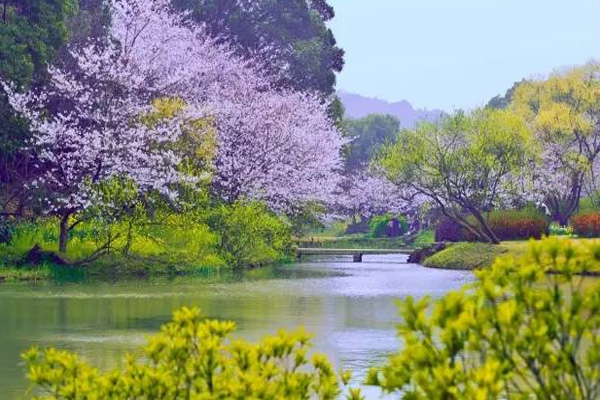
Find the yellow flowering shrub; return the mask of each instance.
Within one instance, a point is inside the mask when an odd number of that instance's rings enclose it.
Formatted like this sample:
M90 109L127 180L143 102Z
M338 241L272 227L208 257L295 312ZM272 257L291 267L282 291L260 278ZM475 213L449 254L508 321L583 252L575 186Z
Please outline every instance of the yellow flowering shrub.
M324 355L315 355L309 358L310 336L302 330L294 333L280 332L255 344L240 340L228 340L229 335L237 328L234 323L203 319L198 309L183 308L175 313L172 321L164 325L159 333L149 340L141 360L129 355L123 368L104 373L82 361L74 354L53 349L41 350L34 348L22 354L28 370L28 377L34 386L32 392L40 394L39 399L89 400L120 399L152 400L161 399L207 399L337 399L341 393L340 379L346 385L351 377L347 371L339 378ZM360 390L349 390L347 398L357 400L362 398Z
M368 383L379 386L386 392L396 393L403 399L596 399L600 396L600 284L580 276L600 269L600 243L576 244L567 240L549 239L541 242L532 243L527 257L517 260L510 258L498 259L491 269L478 272L476 282L460 291L451 293L436 301L426 298L419 301L409 299L401 304L402 322L398 330L404 344L403 349L391 357L386 365L369 372Z

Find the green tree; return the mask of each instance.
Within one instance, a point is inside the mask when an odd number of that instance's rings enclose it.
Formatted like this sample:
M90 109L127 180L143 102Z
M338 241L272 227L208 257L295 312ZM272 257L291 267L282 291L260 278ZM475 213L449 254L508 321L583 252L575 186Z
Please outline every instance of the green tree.
M46 67L54 58L59 50L66 42L68 38L67 20L76 13L77 7L77 0L4 0L1 6L2 18L0 22L0 78L22 89L40 84L46 77ZM30 134L25 123L16 117L8 103L4 91L0 87L0 166L0 185L4 187L0 194L2 200L0 212L5 212L9 204L17 200L22 208L22 185L34 169L29 156L23 149Z
M400 121L394 116L373 114L364 118L358 119L350 119L344 120L342 128L351 142L347 147L346 156L346 164L349 170L354 170L363 168L369 164L372 158L379 148L385 144L394 140L395 136L400 131Z
M282 76L280 84L285 87L303 90L310 89L329 95L333 93L336 78L335 73L341 71L344 65L344 52L337 45L332 32L325 23L334 17L334 9L324 0L313 1L301 0L260 0L249 2L243 2L232 0L174 0L174 4L181 9L191 10L194 19L205 23L209 34L232 41L236 49L243 55L263 54L271 72Z
M398 136L395 143L385 147L378 158L377 163L391 181L412 198L420 197L432 203L445 215L463 227L479 240L496 244L500 242L487 223L483 213L499 204L501 196L513 193L515 180L529 160L530 134L524 122L515 115L506 111L478 110L470 115L460 112L437 123L422 123L414 130L404 130ZM474 220L467 217L465 213L473 216Z
M510 105L513 100L515 91L521 84L525 84L527 82L524 78L522 81L516 82L508 89L504 95L498 95L494 97L490 100L486 106L487 108L498 109L502 110L503 109L507 109Z
M600 247L598 243L576 244L569 240L549 239L532 244L528 255L518 260L507 258L497 260L491 270L480 271L474 284L435 301L425 298L418 301L409 298L401 304L402 322L399 327L399 334L404 345L402 350L391 357L386 365L370 372L368 382L408 400L453 399L506 399L593 400L600 397L600 339L597 334L600 327L600 285L581 276L599 269Z

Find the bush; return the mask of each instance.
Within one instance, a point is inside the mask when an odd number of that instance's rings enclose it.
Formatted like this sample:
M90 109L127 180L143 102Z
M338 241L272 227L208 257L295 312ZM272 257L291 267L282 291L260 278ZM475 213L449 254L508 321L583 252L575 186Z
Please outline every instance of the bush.
M5 217L0 216L0 244L7 244L11 242L12 237L15 230L15 226L14 221Z
M538 211L532 208L527 208L522 210L494 211L488 214L487 222L492 230L500 240L520 240L534 238L539 239L549 234L549 230L550 222L548 218Z
M212 221L214 230L221 236L221 253L229 265L234 267L259 266L286 260L290 257L292 250L291 231L284 221L265 207L262 203L240 203L230 205L223 205L217 215L217 219Z
M487 214L487 223L490 229L495 233L499 240L523 240L532 238L539 239L549 234L550 226L550 222L548 218L538 211L532 208L527 208L522 210L513 210L493 211ZM473 235L451 219L443 218L436 228L436 241L448 241L452 242L467 241L474 241L475 239ZM477 221L472 217L468 217L468 221L473 224L477 225Z
M369 233L372 238L393 237L398 237L408 232L409 227L406 218L403 216L394 217L390 215L373 216L369 222Z
M598 282L586 280L582 286L583 275L600 271L600 243L575 244L568 240L552 238L531 245L529 256L520 259L502 258L497 260L491 269L477 272L474 284L460 291L452 292L438 300L409 298L401 304L402 321L399 330L403 349L391 357L386 365L369 372L367 382L404 399L562 399L585 400L596 399L600 369L600 341L597 334L600 327L600 286Z
M435 234L435 242L457 242L464 241L465 237L462 226L457 223L452 219L447 217L441 218L436 227Z
M228 339L237 326L232 322L223 322L203 319L198 309L183 308L175 313L172 321L163 326L160 333L149 339L142 359L127 358L122 369L104 373L82 361L77 355L64 351L31 349L23 354L30 380L36 387L35 393L49 393L44 399L66 400L71 399L234 399L335 399L341 394L339 380L332 366L324 356L316 354L309 358L307 354L310 344L310 336L301 330L295 333L279 332L276 336L268 337L256 344L237 339L232 342ZM351 390L353 394L349 399L359 400L361 391ZM349 373L342 373L341 380L346 383L350 378Z
M576 215L571 218L571 224L573 228L573 232L579 236L584 237L600 237L600 212L588 211L590 212L581 213Z

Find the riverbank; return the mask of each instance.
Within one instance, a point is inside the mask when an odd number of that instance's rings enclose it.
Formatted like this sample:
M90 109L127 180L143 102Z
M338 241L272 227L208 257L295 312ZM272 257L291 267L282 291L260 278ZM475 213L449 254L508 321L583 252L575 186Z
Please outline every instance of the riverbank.
M498 256L512 256L516 258L523 256L527 253L530 245L530 241L506 241L498 245L494 245L485 243L471 243L467 242L451 243L446 244L444 249L428 257L422 262L423 266L430 268L465 270L472 270L490 267ZM570 238L566 237L559 240L570 240L577 244L584 244L594 241L593 239L577 238Z

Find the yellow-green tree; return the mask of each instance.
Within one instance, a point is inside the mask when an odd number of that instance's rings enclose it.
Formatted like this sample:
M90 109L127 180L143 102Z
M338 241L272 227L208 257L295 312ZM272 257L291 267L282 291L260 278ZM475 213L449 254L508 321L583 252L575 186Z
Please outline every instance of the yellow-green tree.
M531 135L523 121L516 115L507 111L486 109L467 114L460 112L437 123L422 123L414 130L403 130L393 144L385 147L376 161L387 177L411 198L430 202L444 214L455 221L480 240L493 243L500 242L487 223L483 212L499 205L502 199L519 191L515 186L522 171L528 164ZM469 213L474 217L475 222L467 217Z
M554 73L544 80L522 82L515 90L511 108L526 120L534 132L539 146L539 155L533 177L537 192L542 194L555 219L563 225L567 224L570 217L579 207L580 198L587 184L594 185L594 168L598 162L598 155L600 151L600 63L590 61L586 65Z

